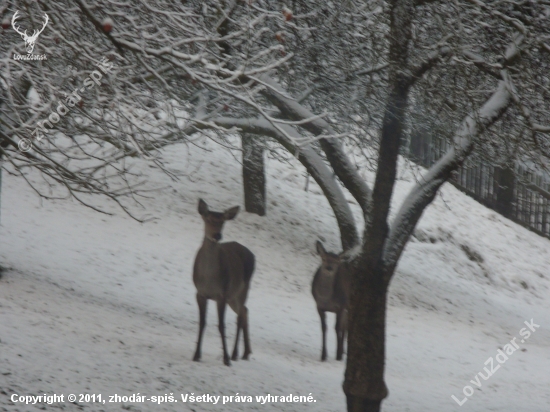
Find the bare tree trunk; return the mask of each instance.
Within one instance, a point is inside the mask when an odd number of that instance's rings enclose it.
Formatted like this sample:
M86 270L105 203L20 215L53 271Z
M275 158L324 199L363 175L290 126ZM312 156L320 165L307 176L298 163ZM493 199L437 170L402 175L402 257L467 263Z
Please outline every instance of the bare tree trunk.
M266 213L266 181L265 176L264 153L261 137L251 135L246 133L242 133L243 167L243 183L245 206L246 211L263 217Z
M388 393L384 379L386 302L387 288L395 267L389 273L385 273L383 260L384 248L389 232L388 218L391 204L391 198L396 179L399 150L402 141L405 116L411 79L400 69L408 66L408 46L411 33L411 22L414 12L413 0L393 0L391 4L391 26L389 55L390 63L389 78L390 90L383 120L377 171L373 188L371 213L365 227L361 254L353 264L349 310L350 321L348 339L348 352L345 377L343 388L347 398L348 412L379 412L381 403Z
M368 269L368 264L362 263L354 271L353 275L350 302L349 324L347 363L343 388L346 395L348 412L379 412L383 399L387 397L388 391L384 381L385 353L385 335L387 290L388 286L380 269Z

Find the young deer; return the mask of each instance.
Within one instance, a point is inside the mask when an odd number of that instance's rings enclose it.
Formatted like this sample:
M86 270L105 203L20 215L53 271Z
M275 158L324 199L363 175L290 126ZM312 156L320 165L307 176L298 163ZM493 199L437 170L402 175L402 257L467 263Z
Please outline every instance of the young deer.
M205 223L205 234L203 243L195 258L193 273L193 280L197 290L196 297L200 314L200 324L197 345L193 360L198 362L201 357L201 347L203 334L206 324L207 299L216 300L219 320L218 328L221 335L224 360L224 365L231 366L226 346L224 314L227 303L234 310L238 317L237 322L237 330L235 344L231 360L238 360L238 345L241 328L243 330L244 340L244 353L242 359L248 359L251 352L248 325L248 310L245 304L255 264L255 256L249 249L236 242L219 243L222 237L222 231L225 221L234 219L240 210L238 206L229 209L222 213L209 211L207 204L201 199L198 206L198 211Z
M326 312L332 312L336 314L336 323L335 327L337 338L337 349L336 360L342 360L344 342L347 329L347 314L349 287L345 271L345 266L341 260L341 256L330 252L326 252L321 242L317 241L316 246L317 251L321 257L322 261L321 265L315 274L312 284L312 293L316 303L318 312L321 320L322 334L322 351L321 360L325 361L327 357L326 342Z

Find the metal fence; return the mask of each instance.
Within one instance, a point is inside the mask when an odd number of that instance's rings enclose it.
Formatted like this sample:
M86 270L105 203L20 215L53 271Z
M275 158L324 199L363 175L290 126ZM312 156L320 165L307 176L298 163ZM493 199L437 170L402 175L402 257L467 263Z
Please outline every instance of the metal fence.
M468 162L460 168L450 181L454 186L479 202L521 225L543 236L550 238L550 179L540 173L536 173L522 165L517 165L513 168L502 168L484 161L476 160ZM407 149L404 154L416 163L426 167L432 166L448 150L448 144L445 139L432 137L429 133L413 133Z

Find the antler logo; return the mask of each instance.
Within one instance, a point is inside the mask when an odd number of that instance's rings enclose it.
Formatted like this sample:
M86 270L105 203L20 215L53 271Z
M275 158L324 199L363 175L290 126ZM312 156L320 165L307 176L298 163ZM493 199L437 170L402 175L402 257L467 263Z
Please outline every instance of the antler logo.
M20 34L25 42L25 45L27 53L32 54L36 41L38 37L42 32L45 28L49 20L48 16L45 12L45 20L43 25L40 30L34 30L31 36L27 35L26 29L23 33L20 28L16 26L16 22L18 11L12 16L12 26L17 33Z

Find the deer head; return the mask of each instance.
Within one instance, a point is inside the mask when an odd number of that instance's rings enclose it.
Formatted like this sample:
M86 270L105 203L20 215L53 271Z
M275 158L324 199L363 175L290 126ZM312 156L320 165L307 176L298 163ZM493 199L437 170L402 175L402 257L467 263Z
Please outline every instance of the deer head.
M45 20L43 25L40 30L34 30L33 34L30 36L27 35L27 31L22 32L20 28L16 26L16 22L18 11L12 16L12 26L17 33L20 34L25 42L25 45L27 53L32 53L37 39L46 26L49 20L48 16L45 12Z
M222 238L222 232L225 221L234 219L238 213L240 208L236 206L223 212L214 212L210 211L206 202L201 199L199 199L198 211L205 223L205 237L215 242L219 242Z
M318 253L321 257L322 263L321 269L326 273L335 274L337 271L342 261L341 254L337 254L326 251L323 245L320 241L316 241L316 248Z

